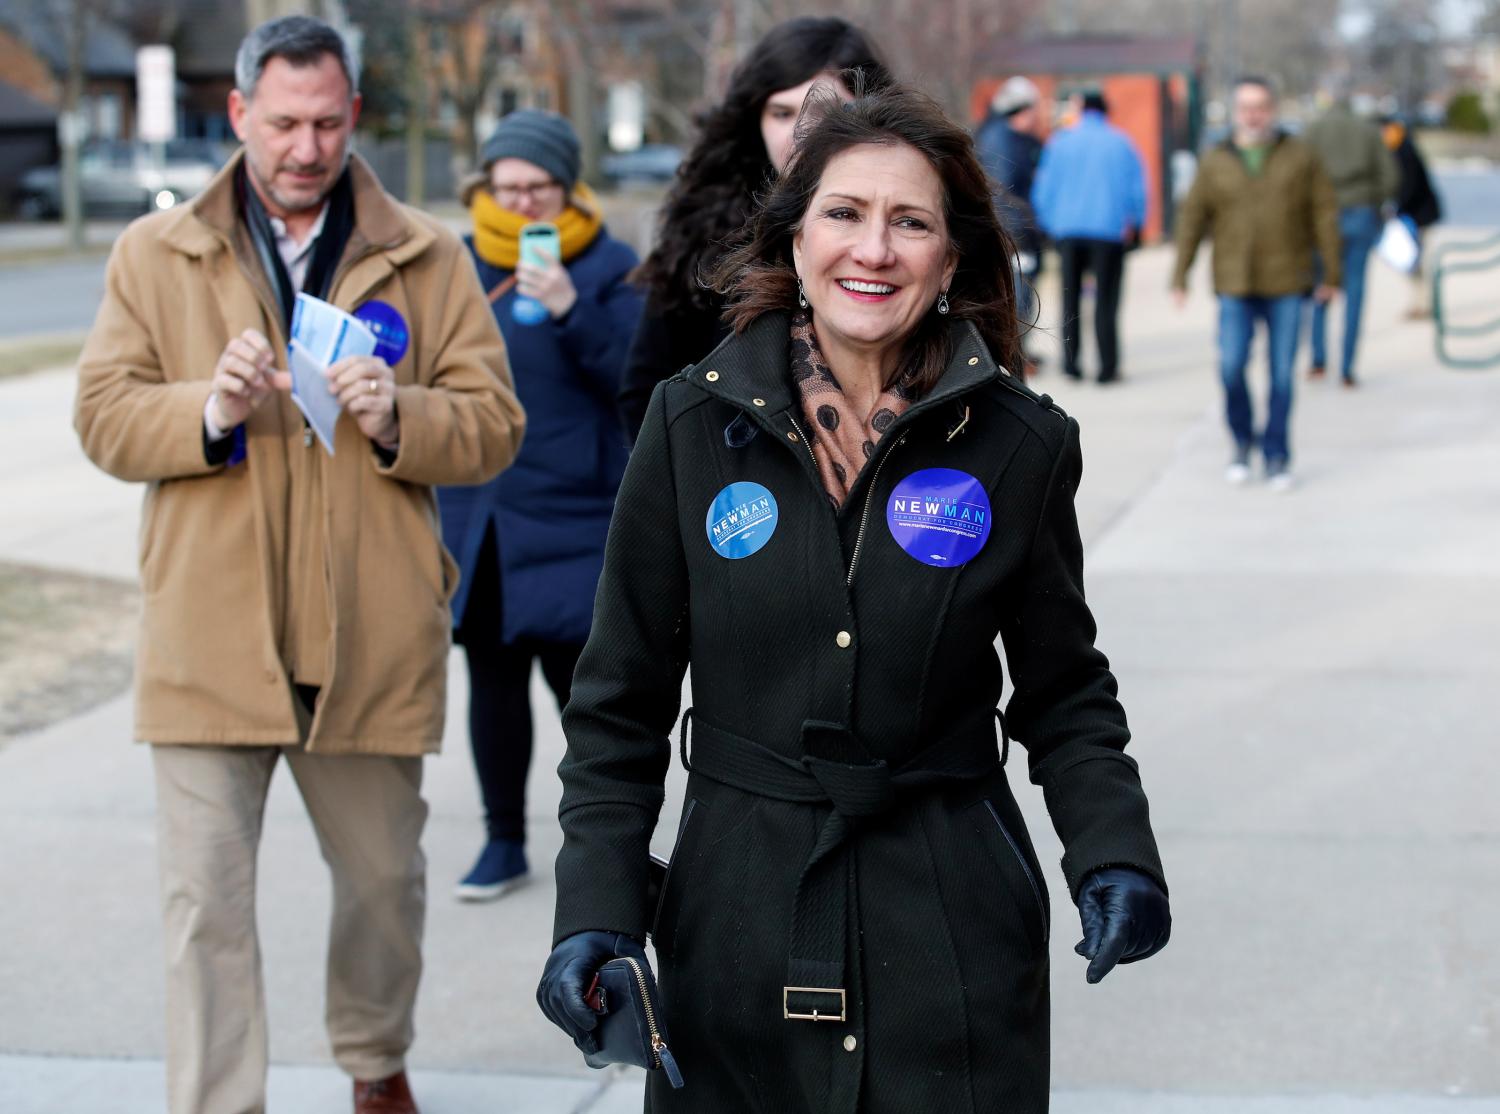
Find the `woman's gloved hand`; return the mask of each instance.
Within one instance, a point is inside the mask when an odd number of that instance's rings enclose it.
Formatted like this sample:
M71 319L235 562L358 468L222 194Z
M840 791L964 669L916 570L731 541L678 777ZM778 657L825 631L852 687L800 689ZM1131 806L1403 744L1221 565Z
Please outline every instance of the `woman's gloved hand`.
M1127 963L1151 957L1168 943L1171 929L1171 917L1167 894L1151 877L1136 869L1111 867L1098 869L1086 877L1079 891L1078 906L1084 938L1075 948L1076 952L1089 960L1086 977L1090 984L1098 983L1119 963Z
M644 964L648 962L642 945L629 935L599 931L584 931L565 938L556 945L546 963L537 991L537 1002L546 1017L570 1036L580 1051L589 1054L599 1051L592 1034L598 1023L598 1017L584 999L595 974L606 962L616 958L632 957Z

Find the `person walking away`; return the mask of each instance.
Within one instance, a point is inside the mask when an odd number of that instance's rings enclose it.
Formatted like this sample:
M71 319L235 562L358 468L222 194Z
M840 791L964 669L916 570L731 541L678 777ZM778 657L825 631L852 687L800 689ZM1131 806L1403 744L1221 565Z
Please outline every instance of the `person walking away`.
M1064 373L1075 380L1083 377L1079 366L1081 289L1084 275L1091 272L1095 283L1094 328L1100 363L1098 382L1109 383L1119 379L1118 314L1126 249L1138 243L1147 214L1144 170L1138 152L1125 133L1108 122L1106 100L1098 90L1085 93L1078 123L1054 135L1044 148L1030 198L1043 232L1057 245L1062 274L1063 306Z
M1399 170L1375 123L1355 116L1346 93L1340 92L1325 113L1308 127L1304 137L1320 159L1333 184L1339 208L1340 268L1344 298L1344 320L1339 369L1343 386L1352 388L1357 382L1355 366L1369 255L1381 236L1381 207L1395 199L1399 184ZM1327 303L1314 300L1311 309L1311 379L1323 378L1327 365ZM1326 260L1319 255L1319 276L1326 267Z
M1126 720L1085 599L1074 497L1081 469L1078 424L1011 374L1021 353L1006 241L969 134L922 94L895 89L842 106L831 94L811 102L796 153L739 250L724 260L715 281L731 300L732 338L656 390L620 492L592 629L566 712L554 946L537 989L540 1007L587 1055L643 1058L641 1039L607 1017L630 1003L589 992L600 966L619 957L651 1001L650 1114L894 1114L957 1110L1045 1114L1049 1089L1049 913L1045 885L1003 767L999 640L1015 687L1002 721L1022 743L1064 847L1063 872L1080 916L1089 983L1168 944L1170 905ZM649 897L649 842L658 821L684 673L690 668L694 705L683 720L680 751L688 776L677 842L658 901ZM662 978L648 980L648 929Z
M1427 168L1405 122L1394 116L1385 121L1382 131L1384 141L1396 160L1399 173L1396 207L1398 216L1405 218L1414 226L1420 251L1426 230L1442 219L1441 201L1433 185ZM1430 315L1429 298L1422 257L1419 252L1417 267L1410 276L1410 300L1405 317L1410 320L1424 320Z
M863 31L837 17L799 17L774 25L733 72L724 99L703 116L697 140L682 163L663 205L656 245L633 277L646 294L646 307L630 347L619 400L622 416L632 442L638 433L654 386L710 352L726 335L723 298L708 288L705 279L749 222L756 207L756 195L785 170L801 106L814 85L826 85L851 98L851 84L872 91L890 84L890 73Z
M295 15L256 26L239 45L228 111L242 148L193 202L135 221L117 240L107 265L105 295L81 356L74 420L85 454L111 476L146 485L140 548L143 609L135 675L135 737L152 745L165 950L167 1107L171 1114L239 1114L266 1109L267 1023L256 924L256 857L269 781L283 760L297 783L333 880L332 920L327 949L326 1022L334 1060L352 1079L356 1114L413 1114L405 1070L419 978L425 901L423 758L442 742L449 640L448 600L458 576L437 535L433 484L486 482L512 460L524 430L499 335L460 241L433 218L395 202L349 146L360 105L355 59L338 32L319 21ZM297 291L323 298L368 323L380 343L375 355L339 359L325 375L340 412L326 451L289 395L288 339Z
M1294 371L1303 300L1310 290L1317 301L1327 303L1340 283L1338 213L1333 187L1319 159L1307 145L1285 134L1276 126L1276 98L1267 78L1243 77L1233 88L1233 132L1224 142L1205 153L1196 178L1178 213L1172 291L1179 308L1186 303L1188 274L1202 239L1213 238L1213 282L1219 305L1219 370L1225 394L1225 415L1234 446L1225 479L1238 486L1250 480L1251 452L1258 445L1263 455L1265 477L1274 491L1289 491L1293 486L1290 434ZM1256 321L1265 323L1270 374L1267 411L1263 428L1257 435L1246 372ZM1329 262L1320 284L1314 285L1314 251Z
M522 110L505 116L481 150L481 174L463 193L474 227L467 241L505 343L520 400L528 416L527 436L512 467L482 487L446 487L439 490L444 540L463 572L453 604L455 639L464 647L470 682L468 721L473 759L485 812L487 842L455 892L461 900L494 900L527 877L525 803L533 734L530 680L536 662L561 708L566 705L574 667L587 636L611 511L629 450L615 403L627 345L643 301L626 277L639 261L631 248L607 234L594 194L579 180L580 144L569 122L556 113ZM539 267L519 261L520 230L530 222L551 222L560 233L561 256ZM543 306L545 319L535 320L518 298Z
M1036 285L1040 277L1042 253L1041 238L1030 202L1033 183L1043 146L1035 135L1039 120L1040 91L1032 81L1018 75L1007 80L995 93L987 116L975 134L976 154L998 189L994 202L1002 225L1017 248L1013 261L1019 319L1028 334L1037 322L1038 308ZM1035 351L1027 349L1024 356L1025 375L1031 376L1041 361Z

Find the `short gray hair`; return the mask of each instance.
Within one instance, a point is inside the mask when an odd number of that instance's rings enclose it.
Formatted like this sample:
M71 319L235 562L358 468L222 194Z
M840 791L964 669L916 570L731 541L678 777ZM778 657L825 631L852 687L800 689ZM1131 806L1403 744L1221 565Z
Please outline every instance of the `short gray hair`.
M237 89L247 99L252 97L265 66L271 59L281 57L296 66L315 64L323 55L332 55L339 63L348 81L351 96L358 90L359 64L345 39L335 28L315 18L297 15L270 20L253 29L240 44L235 61L235 81Z

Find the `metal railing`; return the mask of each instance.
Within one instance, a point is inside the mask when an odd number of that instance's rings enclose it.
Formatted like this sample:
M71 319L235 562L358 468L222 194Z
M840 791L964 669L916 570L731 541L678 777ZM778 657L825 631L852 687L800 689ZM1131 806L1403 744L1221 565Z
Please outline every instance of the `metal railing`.
M1434 251L1431 262L1431 294L1436 354L1441 363L1453 368L1470 370L1485 369L1500 365L1500 346L1490 355L1461 355L1453 351L1453 340L1470 340L1500 333L1500 315L1474 324L1453 324L1448 319L1443 296L1445 277L1461 274L1490 273L1494 275L1492 307L1500 308L1500 233L1482 241L1443 244Z

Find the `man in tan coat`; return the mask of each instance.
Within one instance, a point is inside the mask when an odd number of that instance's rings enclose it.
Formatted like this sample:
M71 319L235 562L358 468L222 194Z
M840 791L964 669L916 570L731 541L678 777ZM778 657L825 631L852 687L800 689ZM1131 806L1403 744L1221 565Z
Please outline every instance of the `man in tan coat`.
M432 485L483 483L513 460L524 426L495 324L461 242L431 219L394 201L349 146L360 103L355 62L338 33L316 20L292 16L257 27L241 45L228 109L243 148L192 204L136 221L118 240L108 266L104 300L82 356L74 421L88 457L116 478L147 483L139 550L144 609L136 674L136 738L153 744L167 968L168 1105L173 1114L241 1114L263 1110L268 1040L255 923L255 860L266 792L277 761L285 758L308 809L334 882L325 1016L336 1061L353 1078L356 1112L416 1111L403 1073L420 970L424 901L422 758L441 743L454 565L439 541ZM382 343L375 356L341 360L327 374L341 408L329 453L288 396L287 346L293 296L301 289L369 321Z

